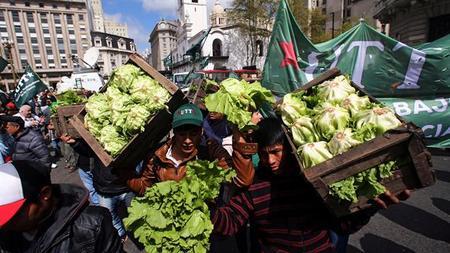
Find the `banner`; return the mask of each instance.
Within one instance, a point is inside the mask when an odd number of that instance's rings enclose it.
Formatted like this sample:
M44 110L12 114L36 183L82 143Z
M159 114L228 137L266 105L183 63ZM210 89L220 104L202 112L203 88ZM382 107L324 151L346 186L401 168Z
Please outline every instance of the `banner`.
M380 33L362 21L350 30L331 40L318 44L314 44L304 35L292 14L286 2L281 0L274 26L263 75L263 86L271 90L278 96L282 96L296 89L320 74L331 68L337 67L344 73L349 74L354 82L371 94L390 106L406 119L423 128L426 133L431 131L431 120L436 131L450 125L450 111L447 106L450 95L450 35L430 43L423 44L417 47L411 47ZM450 147L450 135L444 134L446 130L441 133L427 134L431 147ZM412 113L400 113L408 106Z
M27 66L23 75L19 81L18 85L14 93L14 98L16 106L19 107L23 105L32 99L35 95L44 90L48 88L41 80L37 74L32 70L30 66Z

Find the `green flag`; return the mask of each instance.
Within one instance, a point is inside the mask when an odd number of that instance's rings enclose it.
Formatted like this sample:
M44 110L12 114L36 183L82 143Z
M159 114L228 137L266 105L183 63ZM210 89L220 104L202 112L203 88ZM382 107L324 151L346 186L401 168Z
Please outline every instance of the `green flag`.
M19 81L18 85L14 93L14 97L16 106L19 107L21 106L30 100L36 95L43 90L47 89L47 87L41 80L37 74L32 70L30 66L27 66L23 75Z
M0 56L0 72L1 72L6 68L9 63L7 60Z
M281 96L299 87L330 68L337 67L344 73L351 75L353 81L362 87L370 94L394 109L399 115L421 127L426 135L429 146L436 147L450 147L450 111L448 107L450 100L450 35L433 42L415 47L411 47L378 32L363 21L348 31L333 39L319 44L313 44L302 32L285 1L281 0L264 68L263 81L263 86L273 91L276 95Z

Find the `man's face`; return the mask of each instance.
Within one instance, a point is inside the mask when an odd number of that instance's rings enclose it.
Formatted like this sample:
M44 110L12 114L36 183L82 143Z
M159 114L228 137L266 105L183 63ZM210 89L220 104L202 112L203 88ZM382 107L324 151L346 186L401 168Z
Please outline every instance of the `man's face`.
M259 154L261 162L262 165L271 169L272 173L276 174L280 174L283 161L285 160L285 156L284 147L282 144L276 144L266 147L265 147L259 150Z
M31 109L29 108L25 108L21 111L21 115L26 118L30 118L32 116Z
M5 127L8 134L12 136L13 136L18 132L20 127L19 126L18 124L15 124L11 122L8 122Z
M210 112L209 115L208 114L210 120L222 120L224 117L225 116L221 113L215 112Z
M185 157L193 153L198 146L200 144L202 132L202 128L197 126L193 126L186 128L182 128L174 130L174 142L175 150L182 152Z
M2 230L8 231L23 232L30 231L37 228L44 218L48 216L51 210L51 194L52 194L50 186L43 187L43 189L36 203L30 201L26 201L21 208L9 222L5 226L0 228Z

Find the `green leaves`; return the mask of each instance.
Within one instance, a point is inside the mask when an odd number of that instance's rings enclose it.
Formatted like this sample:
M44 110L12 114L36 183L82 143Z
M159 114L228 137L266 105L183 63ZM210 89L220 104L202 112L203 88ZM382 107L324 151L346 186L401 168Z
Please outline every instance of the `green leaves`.
M149 188L143 197L134 199L128 209L129 215L124 221L125 226L134 232L134 234L145 247L147 252L207 252L209 248L209 237L213 229L210 219L208 207L204 201L212 200L218 197L222 182L230 182L232 177L236 175L235 170L226 170L218 167L216 162L211 163L207 161L196 160L187 164L187 174L186 178L179 182L171 181L166 181L158 183Z
M341 201L346 201L354 203L358 201L358 196L365 196L370 199L375 197L385 192L386 190L384 186L379 182L383 179L392 176L392 172L398 169L398 161L390 161L385 163L384 163L359 173L346 179L340 181L330 185L330 194L334 196Z
M108 84L107 90L102 94L96 94L90 97L86 105L85 127L98 139L103 146L113 157L119 154L123 148L135 134L142 133L148 120L160 110L166 107L165 103L170 100L170 95L167 90L160 85L157 81L146 75L137 67L129 64L128 64L117 68Z
M261 107L263 103L268 103L272 104L275 103L275 99L271 92L261 86L259 82L252 83L250 84L244 80L240 81L236 79L230 78L221 82L219 91L213 94L209 94L205 99L205 105L210 112L219 112L227 115L227 120L237 125L241 129L252 128L256 127L251 121L252 112Z

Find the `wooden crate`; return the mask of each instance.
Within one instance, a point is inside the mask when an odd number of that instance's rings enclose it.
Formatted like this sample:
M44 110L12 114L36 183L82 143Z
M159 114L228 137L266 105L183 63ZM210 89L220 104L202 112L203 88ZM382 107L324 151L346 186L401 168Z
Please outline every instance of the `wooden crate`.
M296 151L297 149L293 142L292 136L289 130L283 126L290 146L297 161L306 179L311 183L330 210L338 217L347 215L372 206L366 197L359 197L357 203L347 203L342 201L338 201L334 196L330 195L329 185L386 162L401 158L405 159L406 163L397 170L393 172L394 175L389 178L385 179L381 182L385 187L393 193L399 193L406 189L416 189L429 186L435 183L435 179L431 167L431 156L424 143L422 130L413 124L406 122L400 117L396 115L403 123L403 126L386 132L385 134L374 139L354 147L348 151L333 158L307 169L303 168L300 158ZM341 74L338 69L331 69L305 85L300 90L308 90L312 87ZM379 103L376 99L352 82L352 86L361 93L367 95L371 101Z
M96 154L105 166L110 167L129 169L134 169L137 163L141 161L147 154L149 150L160 142L162 138L168 134L171 129L172 114L178 107L186 102L183 93L179 90L177 86L167 79L152 67L142 58L137 53L129 56L128 64L133 64L142 69L143 71L156 80L172 95L171 99L166 103L168 110L161 110L149 120L143 132L134 136L116 157L113 157L104 150L102 146L90 132L84 127L84 117L87 113L84 107L79 114L70 119L70 123Z
M57 114L59 123L61 127L61 134L67 134L75 138L79 138L80 136L73 126L69 123L69 119L75 115L79 114L84 107L84 104L75 104L77 105L59 106L57 109Z

